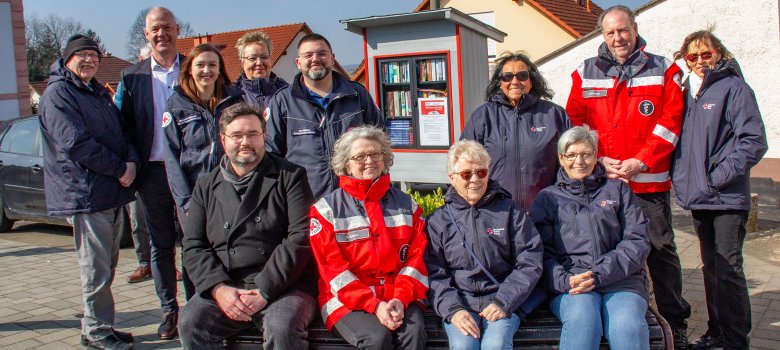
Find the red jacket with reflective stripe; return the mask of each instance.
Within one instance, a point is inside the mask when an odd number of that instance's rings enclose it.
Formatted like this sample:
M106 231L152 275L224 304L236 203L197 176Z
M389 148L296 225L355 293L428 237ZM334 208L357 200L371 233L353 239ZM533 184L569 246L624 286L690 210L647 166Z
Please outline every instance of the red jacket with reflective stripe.
M636 45L640 48L627 58L622 66L610 56L605 43L599 48L599 56L585 60L572 74L573 84L566 108L573 125L587 125L598 132L598 155L623 160L634 158L648 166L647 170L634 176L629 183L635 193L664 192L671 188L669 173L672 155L680 134L682 125L683 99L680 83L680 68L667 58L643 52L644 42L640 37Z
M375 181L356 179L344 176L339 178L340 188L324 197L312 206L310 212L310 240L320 276L318 301L325 324L329 330L347 313L354 310L360 310L373 314L380 302L397 298L407 307L411 302L424 299L428 288L428 273L422 257L427 243L422 217L422 211L410 196L397 189L390 187L389 175L384 175Z

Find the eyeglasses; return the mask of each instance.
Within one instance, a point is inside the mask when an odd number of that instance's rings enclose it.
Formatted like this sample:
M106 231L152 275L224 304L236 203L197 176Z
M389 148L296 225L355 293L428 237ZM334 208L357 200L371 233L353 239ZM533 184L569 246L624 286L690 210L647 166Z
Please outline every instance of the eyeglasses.
M99 54L95 53L90 53L82 51L74 53L76 56L83 60L87 60L89 58L93 60L99 60L100 57Z
M520 82L527 81L530 77L530 75L528 71L519 71L521 72L514 73L510 72L506 72L502 73L499 77L502 82L510 82L516 77Z
M252 56L248 57L243 57L242 59L252 62L255 62L266 61L270 60L270 56Z
M571 162L575 161L578 156L581 156L584 161L588 161L594 158L595 157L595 153L591 152L583 152L581 153L569 153L563 154L563 156L566 160Z
M708 60L713 56L713 52L711 51L705 51L697 54L693 53L685 56L685 59L690 62L697 62L699 57L703 60Z
M476 173L477 177L481 179L486 177L488 174L488 170L486 169L478 169L473 171L471 170L466 170L456 173L458 175L465 181L467 181L471 180L472 176Z
M380 152L375 152L373 153L361 154L350 157L351 160L356 162L359 163L365 163L370 156L370 159L376 162L383 160L384 156L384 154Z
M322 59L326 58L331 54L330 51L326 50L322 50L320 51L299 53L299 57L304 59L307 60L311 60L315 55L319 58Z
M263 134L259 133L251 133L249 134L240 134L224 135L226 136L230 139L236 143L242 143L245 138L249 143L254 143L259 142Z

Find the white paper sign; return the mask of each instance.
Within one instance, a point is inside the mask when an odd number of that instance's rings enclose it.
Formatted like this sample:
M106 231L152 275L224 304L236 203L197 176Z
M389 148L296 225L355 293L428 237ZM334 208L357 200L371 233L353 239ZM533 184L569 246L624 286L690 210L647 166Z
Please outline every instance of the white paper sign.
M449 146L449 112L446 98L419 98L418 100L420 135L420 146Z

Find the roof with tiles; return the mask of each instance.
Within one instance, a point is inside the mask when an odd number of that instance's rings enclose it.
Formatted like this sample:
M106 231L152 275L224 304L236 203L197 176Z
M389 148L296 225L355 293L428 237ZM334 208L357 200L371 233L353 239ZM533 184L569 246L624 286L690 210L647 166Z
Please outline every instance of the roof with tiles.
M286 53L296 36L301 32L308 34L313 32L306 23L291 24L240 30L235 31L180 38L177 41L177 47L178 51L185 55L196 45L202 43L212 43L221 49L221 54L225 62L226 68L231 80L234 81L240 73L242 68L238 53L235 44L238 39L247 32L260 31L264 32L270 37L272 44L272 67L277 63L280 57Z
M101 58L95 78L102 84L110 86L111 88L115 90L121 77L121 70L133 64L118 57L106 54ZM40 95L43 93L48 83L48 79L40 82L30 82L29 85L32 90Z

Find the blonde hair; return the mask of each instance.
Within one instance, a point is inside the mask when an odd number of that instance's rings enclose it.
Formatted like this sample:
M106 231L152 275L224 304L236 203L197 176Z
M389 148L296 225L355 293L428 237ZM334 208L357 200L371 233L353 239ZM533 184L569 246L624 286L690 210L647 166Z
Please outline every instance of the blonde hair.
M243 52L247 45L255 43L258 44L264 44L267 48L270 54L272 51L272 43L270 37L265 33L261 31L254 32L250 32L246 33L241 37L237 40L236 45L240 59L244 59Z

